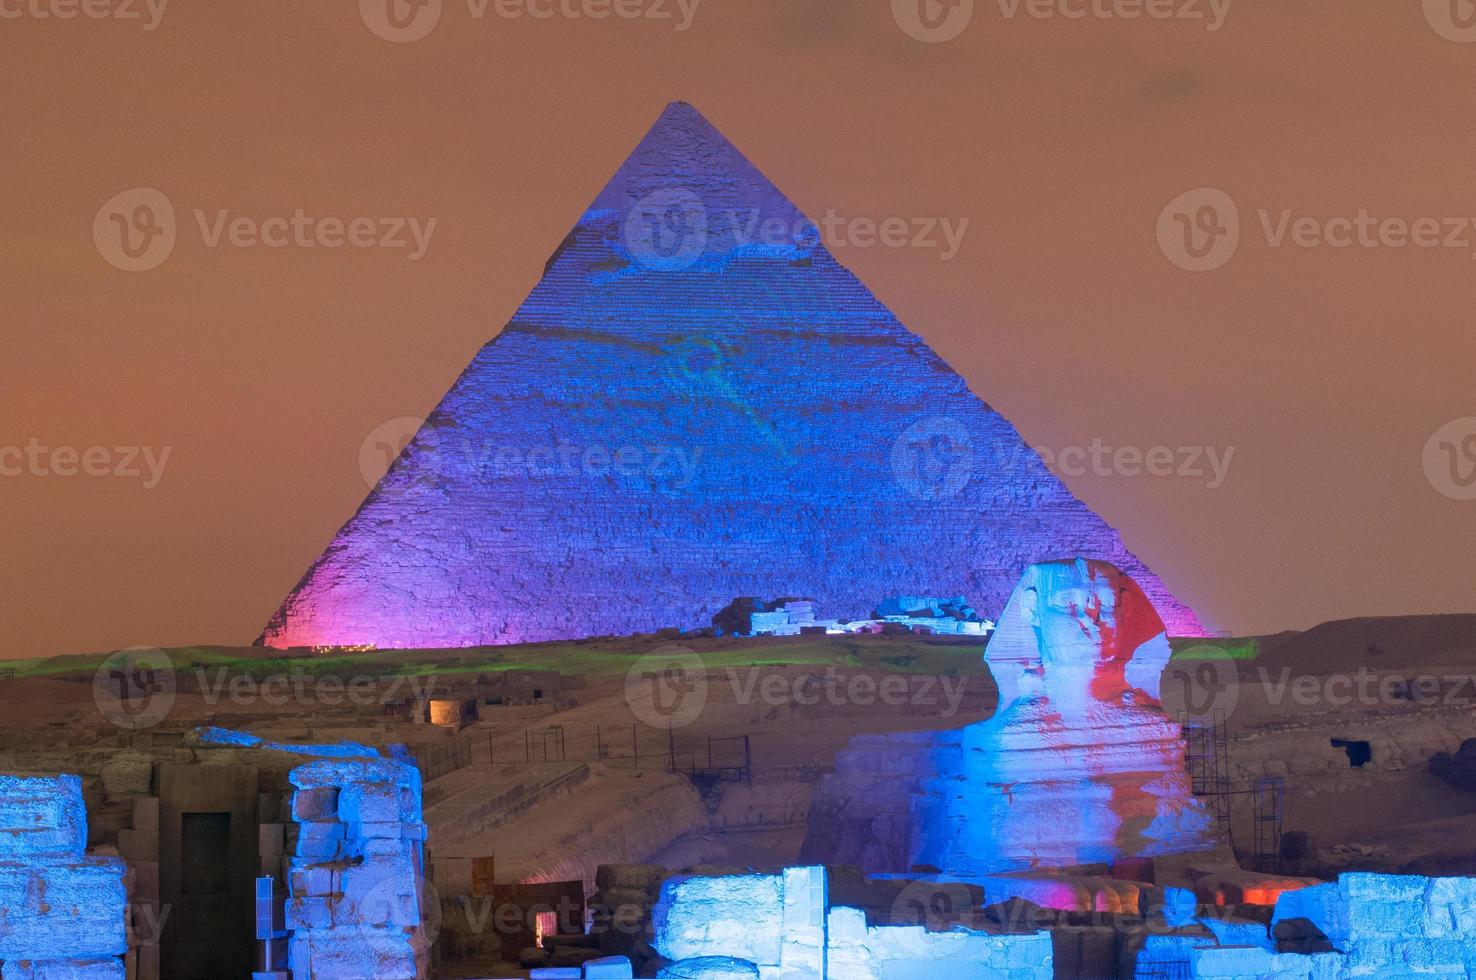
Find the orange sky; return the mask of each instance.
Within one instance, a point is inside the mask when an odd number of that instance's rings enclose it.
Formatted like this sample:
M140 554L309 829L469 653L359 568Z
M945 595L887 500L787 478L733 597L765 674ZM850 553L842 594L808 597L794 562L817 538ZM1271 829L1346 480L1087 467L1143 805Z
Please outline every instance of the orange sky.
M1281 217L1441 219L1475 216L1476 47L1434 1L1235 0L1214 32L1205 20L1122 18L1135 0L1094 0L1107 16L1035 18L1010 0L978 0L962 32L938 44L914 39L885 0L690 0L619 0L630 9L673 17L570 19L550 0L502 0L505 10L553 10L551 18L475 16L479 0L448 0L423 39L393 44L370 30L375 0L301 3L200 4L91 0L89 10L140 17L57 19L82 0L0 0L0 119L6 180L0 183L0 503L7 558L0 567L0 658L144 645L248 642L365 493L359 446L386 419L424 414L515 309L572 223L668 100L691 100L811 216L968 220L956 257L936 248L839 245L835 252L1037 447L1207 447L1235 454L1220 486L1208 476L1085 475L1067 479L1213 628L1262 632L1362 614L1471 611L1476 512L1460 481L1426 477L1426 441L1448 421L1476 415L1471 316L1476 290L1476 226L1457 248L1272 244ZM209 245L196 219L291 217L436 219L424 256L387 248ZM1179 194L1204 186L1227 191L1242 220L1240 247L1223 267L1197 274L1174 266L1155 234L1162 211ZM151 272L120 272L94 244L93 217L118 192L155 187L179 216L175 250ZM134 476L87 475L81 454L95 445L94 472L128 468L112 447L143 447L163 466L155 485L141 452ZM27 445L79 453L13 465ZM1033 0L1039 13L1088 8L1087 0ZM558 0L588 13L611 0Z

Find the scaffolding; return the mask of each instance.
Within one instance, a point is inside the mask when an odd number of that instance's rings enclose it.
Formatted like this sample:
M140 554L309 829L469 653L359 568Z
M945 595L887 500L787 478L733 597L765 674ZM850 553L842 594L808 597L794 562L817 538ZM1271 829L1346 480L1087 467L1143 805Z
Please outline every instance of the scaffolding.
M1284 824L1285 780L1280 778L1258 778L1250 788L1233 788L1229 775L1229 742L1224 709L1216 709L1210 718L1179 715L1186 744L1185 764L1193 794L1202 800L1214 818L1222 838L1234 848L1232 808L1235 797L1251 797L1254 848L1253 859L1257 870L1272 872L1279 870Z
M1285 779L1266 777L1257 780L1252 790L1255 849L1254 858L1257 870L1265 872L1279 872L1282 849Z
M1190 779L1192 793L1203 800L1216 821L1218 833L1233 846L1233 832L1231 816L1231 785L1228 773L1228 732L1224 708L1216 708L1209 718L1181 714L1180 721L1186 744L1185 766Z

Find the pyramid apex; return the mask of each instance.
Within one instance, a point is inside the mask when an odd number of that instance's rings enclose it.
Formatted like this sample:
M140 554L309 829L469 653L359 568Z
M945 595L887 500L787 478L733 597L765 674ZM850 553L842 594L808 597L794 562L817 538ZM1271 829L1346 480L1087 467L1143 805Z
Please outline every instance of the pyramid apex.
M589 208L589 212L627 211L655 194L669 195L675 193L695 195L709 213L734 211L793 220L804 217L785 195L690 102L674 101L668 104Z

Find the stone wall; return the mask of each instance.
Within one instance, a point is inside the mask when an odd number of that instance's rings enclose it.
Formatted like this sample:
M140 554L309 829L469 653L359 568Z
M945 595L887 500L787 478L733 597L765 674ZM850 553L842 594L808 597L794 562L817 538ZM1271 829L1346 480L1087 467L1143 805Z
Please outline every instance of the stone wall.
M886 978L935 977L1022 980L1050 980L1054 968L1050 933L1007 934L957 927L947 931L931 931L923 926L870 925L861 909L829 906L826 869L820 867L789 868L777 875L678 876L665 881L653 916L654 948L671 962L659 975L674 978L760 977L793 980L875 980Z
M7 980L124 980L123 954L128 946L126 930L128 898L125 862L115 857L87 857L87 818L79 776L72 775L44 776L0 775L0 976Z
M357 977L378 980L418 980L429 976L430 950L422 917L426 886L423 851L425 828L421 820L421 786L418 770L404 762L375 758L317 760L294 769L289 777L296 790L291 804L298 835L290 864L287 927L290 931L289 960L294 980L343 980Z

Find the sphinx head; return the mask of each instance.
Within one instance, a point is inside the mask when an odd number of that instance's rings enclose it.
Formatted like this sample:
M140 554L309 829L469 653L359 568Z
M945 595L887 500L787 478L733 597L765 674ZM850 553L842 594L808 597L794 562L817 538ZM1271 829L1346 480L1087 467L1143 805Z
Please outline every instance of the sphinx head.
M1020 697L1042 693L1064 706L1083 703L1158 703L1161 674L1170 654L1164 624L1143 592L1132 579L1110 563L1081 559L1040 563L1028 567L1009 602L984 656L1000 688L1002 706Z

